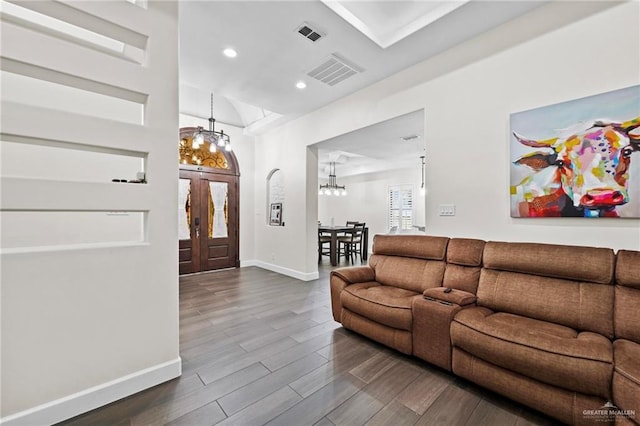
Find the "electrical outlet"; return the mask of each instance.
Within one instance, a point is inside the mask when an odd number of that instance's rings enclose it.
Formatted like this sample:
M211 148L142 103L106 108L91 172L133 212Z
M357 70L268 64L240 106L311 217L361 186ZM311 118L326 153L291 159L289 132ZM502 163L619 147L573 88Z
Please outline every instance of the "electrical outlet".
M443 204L439 205L439 216L455 216L455 205L451 204Z

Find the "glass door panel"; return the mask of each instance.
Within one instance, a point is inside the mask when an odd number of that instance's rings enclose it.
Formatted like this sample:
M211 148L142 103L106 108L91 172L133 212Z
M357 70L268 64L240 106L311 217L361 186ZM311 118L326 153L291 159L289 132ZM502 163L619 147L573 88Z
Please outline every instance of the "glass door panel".
M228 182L209 181L209 189L208 196L209 200L208 219L209 226L208 233L209 238L227 238L228 236L229 211Z
M191 179L180 178L179 181L178 206L178 234L179 240L187 240L191 238Z

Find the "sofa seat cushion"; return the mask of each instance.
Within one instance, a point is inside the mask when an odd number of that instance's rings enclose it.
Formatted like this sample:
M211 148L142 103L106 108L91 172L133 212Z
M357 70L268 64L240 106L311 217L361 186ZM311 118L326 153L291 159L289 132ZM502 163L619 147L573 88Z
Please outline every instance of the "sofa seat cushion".
M418 293L405 289L389 286L385 286L375 282L365 282L347 286L341 294L341 302L343 307L362 316L371 320L390 327L402 330L410 331L412 322L412 301L414 297L422 297Z
M451 331L452 344L479 358L534 379L569 390L609 398L613 368L613 350L611 342L603 336L592 332L580 332L561 325L508 313L495 312L483 307L474 307L460 312L455 316Z

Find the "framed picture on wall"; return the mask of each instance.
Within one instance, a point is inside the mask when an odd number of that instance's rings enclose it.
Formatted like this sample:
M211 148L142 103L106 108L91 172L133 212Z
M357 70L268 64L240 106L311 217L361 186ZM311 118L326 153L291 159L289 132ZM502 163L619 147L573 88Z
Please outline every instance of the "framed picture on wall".
M613 218L640 218L640 84L618 90L511 114L511 133L510 137L511 157L511 179L510 184L511 216L521 218L556 217Z
M281 226L282 222L282 203L272 203L270 206L270 222L269 220L270 225L275 226Z

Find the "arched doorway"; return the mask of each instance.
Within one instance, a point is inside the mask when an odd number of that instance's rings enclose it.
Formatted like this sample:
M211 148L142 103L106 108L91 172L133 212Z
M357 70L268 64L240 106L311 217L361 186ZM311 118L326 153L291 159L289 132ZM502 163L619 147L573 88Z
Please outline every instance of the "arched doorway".
M236 157L232 151L224 151L219 149L215 152L210 152L210 144L206 141L197 148L192 148L192 136L198 129L194 127L180 128L179 157L180 164L179 185L178 225L179 233L179 274L185 274L239 266L239 169Z

